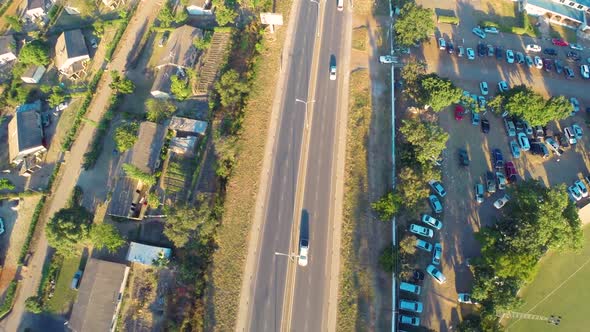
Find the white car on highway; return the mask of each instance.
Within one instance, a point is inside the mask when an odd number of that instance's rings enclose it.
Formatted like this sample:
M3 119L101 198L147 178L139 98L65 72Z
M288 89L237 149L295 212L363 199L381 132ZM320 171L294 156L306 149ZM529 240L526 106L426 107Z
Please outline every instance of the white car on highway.
M541 47L539 45L533 44L527 44L526 47L526 51L529 52L541 52Z
M307 266L308 262L309 244L307 239L301 239L300 243L298 260L298 264L301 266Z
M330 68L330 80L336 80L336 65L331 65Z

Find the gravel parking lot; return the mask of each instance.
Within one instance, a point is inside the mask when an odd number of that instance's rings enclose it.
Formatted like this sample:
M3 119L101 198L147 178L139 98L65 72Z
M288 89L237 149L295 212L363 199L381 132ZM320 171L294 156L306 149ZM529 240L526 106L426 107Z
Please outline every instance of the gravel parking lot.
M448 331L473 309L470 305L458 305L456 293L471 292L472 275L465 263L467 258L479 255L479 244L472 235L483 226L493 224L499 213L493 206L494 201L504 195L503 190L491 195L487 194L483 203L478 205L474 198L474 185L479 182L485 184L485 172L492 169L491 149L497 148L501 150L505 159L514 161L520 179L536 178L551 186L563 183L571 185L575 179L589 174L589 162L586 150L590 143L590 128L586 123L588 116L584 110L590 106L590 80L581 79L579 65L590 56L590 51L576 51L584 59L578 63L568 63L565 56L569 48L550 45L552 41L506 34L488 35L483 41L471 33L472 26L463 25L460 27L442 25L435 36L420 49L412 49L412 55L427 62L429 71L450 79L459 87L480 96L479 83L486 80L490 88L489 100L498 92L497 83L501 80L507 81L510 86L525 84L546 97L562 95L577 98L581 104L581 110L577 116L547 125L555 133L561 133L564 127L577 122L585 132L582 141L558 157L551 152L551 157L545 159L527 152L519 159L512 159L509 147L509 141L501 117L488 112L482 116L490 121L491 129L488 134L483 134L480 127L471 125L471 116L467 115L460 121L456 121L450 108L439 114L439 123L450 135L443 161L443 181L447 194L443 201L445 211L442 219L444 227L438 236L443 247L443 257L440 267L448 281L442 285L436 284L428 275L424 281L422 299L425 311L420 315L422 325L438 331ZM541 58L559 59L574 70L576 78L568 81L564 75L528 67L523 64L507 64L505 53L502 60L491 57L478 57L472 60L439 50L437 43L438 37L443 37L457 46L472 47L477 54L477 43L481 42L523 53L526 44L533 43L559 50L557 57L540 54ZM467 149L471 161L468 167L459 166L458 148ZM586 205L589 199L583 199L578 206Z

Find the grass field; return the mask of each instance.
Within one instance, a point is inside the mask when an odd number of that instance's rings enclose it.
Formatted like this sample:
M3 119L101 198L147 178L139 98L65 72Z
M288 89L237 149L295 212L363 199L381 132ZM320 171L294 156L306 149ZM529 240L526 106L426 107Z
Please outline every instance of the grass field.
M590 288L587 283L590 278L590 227L585 227L584 231L585 247L579 252L552 253L542 260L537 277L529 286L524 289L521 295L525 303L521 308L515 310L519 312L547 316L554 315L562 317L561 324L557 327L543 321L510 319L506 322L507 330L515 332L524 332L533 331L537 332L558 330L563 331L587 331L590 320L587 303L590 296Z
M550 34L552 38L561 38L565 40L570 43L574 43L577 42L577 36L575 30L570 29L566 27L554 24L550 24Z
M367 47L368 39L368 32L366 26L362 26L354 29L353 28L352 39L352 48L356 50L362 51L366 51Z
M71 289L71 284L74 274L80 269L81 255L77 255L70 258L65 258L57 279L53 297L47 301L46 308L50 312L59 314L68 313L70 306L74 301L78 292Z

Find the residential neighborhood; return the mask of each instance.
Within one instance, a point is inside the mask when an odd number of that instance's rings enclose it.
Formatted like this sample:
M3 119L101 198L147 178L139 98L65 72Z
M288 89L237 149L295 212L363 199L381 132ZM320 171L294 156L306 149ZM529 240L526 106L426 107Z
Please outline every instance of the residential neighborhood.
M586 146L590 144L590 0L464 0L290 1L239 2L226 0L0 0L0 141L0 294L0 331L550 331L583 331L590 321L584 313L590 257L590 160Z

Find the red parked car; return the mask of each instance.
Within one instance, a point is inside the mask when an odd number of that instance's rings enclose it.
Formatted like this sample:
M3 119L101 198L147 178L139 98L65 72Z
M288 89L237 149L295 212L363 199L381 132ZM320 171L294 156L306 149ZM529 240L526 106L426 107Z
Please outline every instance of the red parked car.
M511 161L507 161L505 164L505 168L506 176L509 182L513 183L517 181L517 176L518 174L515 167L514 163Z
M455 110L455 118L457 121L461 121L463 118L464 112L464 108L460 105L456 105Z
M555 38L552 40L553 45L564 47L566 47L570 45L565 41L561 39Z

